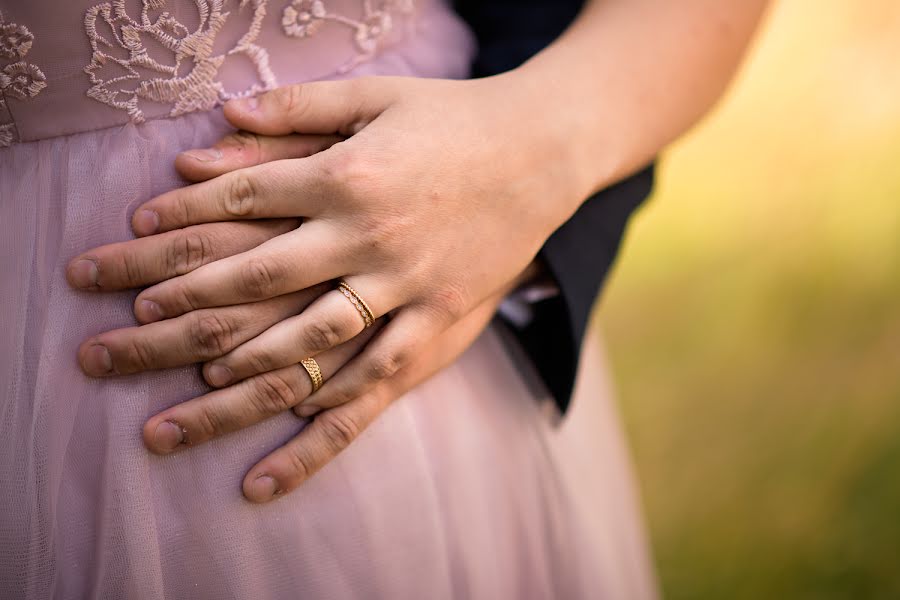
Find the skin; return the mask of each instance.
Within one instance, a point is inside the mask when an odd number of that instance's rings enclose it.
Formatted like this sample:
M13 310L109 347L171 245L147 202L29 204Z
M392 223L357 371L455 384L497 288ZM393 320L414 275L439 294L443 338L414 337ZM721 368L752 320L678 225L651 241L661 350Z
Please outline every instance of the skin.
M637 170L709 110L735 70L765 5L762 0L608 0L590 2L574 25L557 42L516 71L481 80L453 81L384 77L291 86L225 105L225 117L240 131L210 148L185 152L175 165L192 184L148 201L135 212L132 223L137 240L90 250L71 261L67 276L74 287L101 292L147 286L134 301L139 327L106 332L84 342L78 360L88 375L106 377L204 361L204 379L218 390L165 411L146 422L143 439L151 451L165 455L289 410L315 419L295 438L253 467L242 482L246 498L263 503L297 487L350 443L391 402L464 352L488 323L502 297L531 274L533 259L546 240L590 195ZM342 278L359 291L379 320L366 331L360 314L330 283ZM327 383L313 395L307 374L296 363L314 355L322 366Z

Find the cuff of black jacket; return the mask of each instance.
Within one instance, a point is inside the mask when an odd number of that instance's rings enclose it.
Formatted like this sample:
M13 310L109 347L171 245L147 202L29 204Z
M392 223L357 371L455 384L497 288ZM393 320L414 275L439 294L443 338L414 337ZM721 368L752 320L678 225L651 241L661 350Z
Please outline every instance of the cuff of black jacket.
M541 251L541 257L558 286L561 294L533 304L532 318L525 326L513 328L516 335L561 411L565 412L571 399L579 364L580 351L592 309L618 252L629 218L651 193L655 171L652 165L635 175L598 193L583 204L571 219L554 233Z

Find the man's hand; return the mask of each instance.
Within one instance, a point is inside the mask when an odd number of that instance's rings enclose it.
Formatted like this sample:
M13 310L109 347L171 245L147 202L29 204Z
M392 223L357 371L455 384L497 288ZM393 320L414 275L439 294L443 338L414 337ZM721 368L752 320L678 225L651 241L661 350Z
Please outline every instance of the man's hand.
M254 502L268 502L296 488L329 462L348 445L393 402L420 383L452 362L469 347L490 321L502 297L497 295L485 302L428 343L409 365L379 383L361 396L339 406L320 412L296 437L252 467L245 477L242 486L245 497ZM295 365L250 378L238 384L177 405L151 418L144 427L145 444L156 453L164 454L208 441L223 434L248 426L291 408L311 391L310 379L302 367ZM373 327L352 341L330 352L318 361L327 379L373 335Z

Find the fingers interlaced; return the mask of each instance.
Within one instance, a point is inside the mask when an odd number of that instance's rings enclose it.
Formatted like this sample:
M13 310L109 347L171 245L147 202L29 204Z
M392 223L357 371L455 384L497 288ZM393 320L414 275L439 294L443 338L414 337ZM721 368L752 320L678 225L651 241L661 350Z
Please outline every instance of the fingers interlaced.
M318 355L351 339L366 328L367 322L360 309L336 289L321 296L299 315L285 320L226 355L207 364L204 369L205 378L213 386L221 387L250 376L296 363L306 357ZM398 300L369 287L371 298L378 301L369 309L374 311L375 318L392 310Z
M86 374L95 377L115 376L198 363L219 357L263 332L274 324L300 312L327 289L322 285L303 291L256 303L195 311L177 318L147 325L110 331L95 336L83 342L78 352L79 363Z
M166 454L186 446L203 443L211 439L252 425L288 410L312 392L311 376L303 366L296 364L288 367L271 371L243 381L236 385L212 392L206 395L175 406L151 418L144 426L144 441L149 450L159 454ZM380 328L380 323L350 341L318 356L316 361L324 378L332 376L363 347Z
M244 252L298 227L301 222L297 219L278 219L252 222L222 223L196 226L151 237L107 245L84 253L71 260L65 273L71 286L84 290L95 291L115 291L147 286L190 272L206 264Z
M173 318L197 309L253 302L286 294L331 280L346 272L348 259L335 244L328 225L317 222L304 223L298 230L280 236L244 253L207 264L183 276L170 279L141 292L135 300L135 315L140 323L149 323L166 318Z
M318 154L303 160L280 160L230 172L210 180L173 190L155 198L138 207L132 218L132 229L137 236L146 236L203 223L291 217L307 217L316 215L329 197L329 187L318 159L325 154Z
M356 357L343 368L318 391L294 408L296 415L305 417L350 402L367 394L378 384L390 378L416 358L422 348L440 334L444 327L431 313L413 308L409 308L400 311L385 328L383 332Z
M356 365L370 365L360 370L362 376L348 378L346 392L337 394L336 399L346 393L347 402L317 414L311 424L293 439L251 468L243 482L243 494L252 502L268 502L296 488L338 455L395 399L454 360L478 336L494 314L499 298L493 298L486 301L463 319L454 323L437 338L431 337L440 326L429 314L408 309L392 321L366 349L329 380L335 384ZM320 403L319 395L327 391L325 386L310 398L311 402ZM392 347L394 352L389 367L379 356L390 356Z

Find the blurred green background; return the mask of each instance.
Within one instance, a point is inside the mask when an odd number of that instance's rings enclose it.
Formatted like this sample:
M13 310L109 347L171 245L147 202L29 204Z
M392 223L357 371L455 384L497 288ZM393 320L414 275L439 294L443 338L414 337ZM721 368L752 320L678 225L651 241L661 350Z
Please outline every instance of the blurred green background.
M664 594L671 599L900 598L900 3L893 0L786 0L775 4L740 77L714 114L664 155L656 194L633 222L620 262L605 295L600 316L633 449Z

